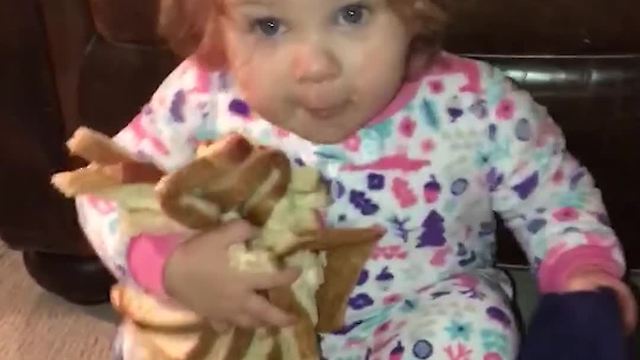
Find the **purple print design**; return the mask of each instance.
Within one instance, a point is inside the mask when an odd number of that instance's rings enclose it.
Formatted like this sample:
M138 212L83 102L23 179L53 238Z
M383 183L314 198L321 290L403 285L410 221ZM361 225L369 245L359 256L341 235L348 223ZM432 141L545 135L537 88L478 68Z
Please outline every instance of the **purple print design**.
M537 170L536 171L519 184L513 187L513 190L517 193L519 198L523 200L527 199L533 192L536 188L538 184L539 179Z
M182 123L185 121L184 114L184 108L186 100L185 92L182 90L178 90L174 95L171 102L170 109L170 113L173 121L177 123Z
M444 222L444 218L436 211L432 210L427 216L422 223L423 232L419 235L418 240L417 248L428 247L435 247L442 246L446 243Z
M490 319L496 321L506 328L508 328L511 326L512 322L509 316L506 312L499 308L495 306L490 306L492 307L487 308L486 313Z

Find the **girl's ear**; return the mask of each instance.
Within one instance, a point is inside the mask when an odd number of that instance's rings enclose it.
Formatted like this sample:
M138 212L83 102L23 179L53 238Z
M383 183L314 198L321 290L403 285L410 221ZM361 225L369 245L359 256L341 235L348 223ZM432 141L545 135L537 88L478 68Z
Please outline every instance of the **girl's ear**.
M419 36L417 36L411 42L409 48L409 54L407 60L406 80L411 82L419 79L425 72L431 64L434 58L437 54L440 48L437 44L432 44L432 42L426 41Z
M221 20L218 15L212 13L211 18L208 22L202 39L195 53L196 60L209 70L218 70L224 68L227 62L223 31L221 28Z
M196 50L203 37L206 20L197 9L207 1L199 0L160 0L157 29L159 35L167 41L167 43L173 52L182 57L188 56Z
M406 80L410 82L418 80L425 71L429 63L430 56L425 53L410 53L407 66Z

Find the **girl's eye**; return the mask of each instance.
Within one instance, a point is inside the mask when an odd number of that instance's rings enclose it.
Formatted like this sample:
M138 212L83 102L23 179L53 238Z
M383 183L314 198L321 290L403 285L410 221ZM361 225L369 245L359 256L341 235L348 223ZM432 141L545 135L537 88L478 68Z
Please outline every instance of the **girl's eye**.
M361 24L365 21L368 14L368 9L364 5L358 4L353 4L342 7L339 11L338 14L338 23L344 25L357 25Z
M253 21L251 27L253 31L259 31L263 35L268 37L272 37L278 35L282 30L282 24L278 19L274 18L261 18Z

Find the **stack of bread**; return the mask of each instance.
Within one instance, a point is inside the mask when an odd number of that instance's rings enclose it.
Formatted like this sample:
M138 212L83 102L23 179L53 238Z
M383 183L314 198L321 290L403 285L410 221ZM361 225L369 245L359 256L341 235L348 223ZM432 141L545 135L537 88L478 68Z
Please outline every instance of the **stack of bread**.
M253 144L239 134L233 133L214 141L201 144L194 160L179 169L167 173L150 163L138 161L107 136L86 128L79 128L67 143L70 153L85 159L90 165L76 170L55 174L52 178L53 185L68 197L90 195L114 202L120 213L120 231L123 239L142 234L158 234L181 231L205 231L231 219L242 218L259 228L258 235L245 244L237 244L230 247L228 257L231 265L243 271L272 272L289 265L300 268L302 273L290 288L273 289L264 294L273 304L297 316L298 320L294 326L279 329L267 328L251 329L233 328L219 334L198 314L174 302L152 296L134 285L118 284L112 290L112 304L124 317L124 332L137 343L136 360L255 359L309 360L320 358L316 333L335 331L342 327L348 299L364 264L381 233L376 228L354 229L329 229L322 224L323 213L330 200L317 171L309 167L292 167L285 154L277 150Z

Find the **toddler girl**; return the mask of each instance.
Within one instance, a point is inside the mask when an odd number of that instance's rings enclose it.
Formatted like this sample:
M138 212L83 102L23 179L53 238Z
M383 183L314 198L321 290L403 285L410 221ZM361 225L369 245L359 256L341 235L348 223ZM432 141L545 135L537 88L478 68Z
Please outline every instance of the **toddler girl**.
M343 330L321 336L322 353L326 359L398 359L501 360L515 359L519 336L511 307L512 291L508 279L495 266L495 211L514 233L528 256L542 292L593 290L602 285L617 290L628 328L634 327L635 309L629 290L620 279L625 269L620 245L608 223L602 200L588 172L566 151L562 133L543 108L488 64L455 56L438 49L444 22L443 10L429 0L185 0L164 3L164 33L174 47L188 56L163 83L137 117L114 138L138 158L171 172L193 159L197 142L216 138L235 130L255 141L285 151L294 166L302 164L317 167L330 186L333 202L327 213L327 225L337 227L383 226L387 233L376 246L350 299ZM132 282L151 293L171 299L207 316L215 326L285 326L294 320L259 296L256 291L291 284L298 274L292 268L272 275L246 275L228 268L225 250L231 243L245 241L253 230L244 222L233 222L177 246L184 233L122 239L117 230L117 209L79 197L78 205L82 226L99 254L121 281Z

